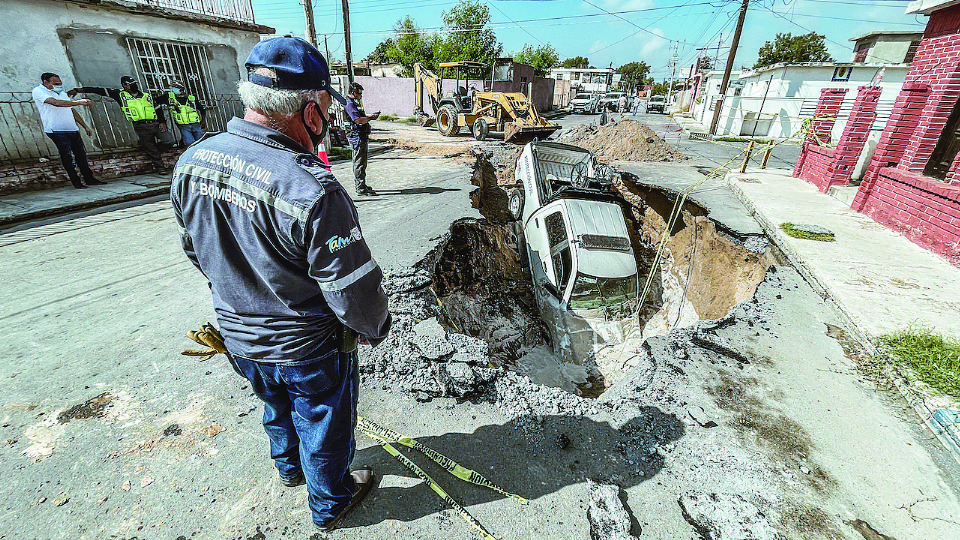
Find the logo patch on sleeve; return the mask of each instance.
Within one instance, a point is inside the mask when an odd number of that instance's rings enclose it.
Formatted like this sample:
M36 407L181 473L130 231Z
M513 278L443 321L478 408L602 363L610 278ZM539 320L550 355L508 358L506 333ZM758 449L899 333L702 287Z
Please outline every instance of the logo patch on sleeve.
M359 227L354 227L350 232L348 237L344 237L334 236L327 240L326 243L330 252L333 253L348 246L353 243L362 239L362 235L360 231Z

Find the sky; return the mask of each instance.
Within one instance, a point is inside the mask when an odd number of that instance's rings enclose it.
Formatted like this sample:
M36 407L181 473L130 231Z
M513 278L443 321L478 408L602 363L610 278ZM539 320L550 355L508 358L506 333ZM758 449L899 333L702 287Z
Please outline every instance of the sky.
M480 0L490 8L491 27L504 47L504 57L518 51L525 45L551 44L562 59L585 55L593 67L615 67L640 60L651 66L651 76L660 81L671 78L673 53L677 55L675 77L685 76L699 55L719 56L723 66L730 48L742 0ZM928 17L904 13L910 0L750 0L734 66L753 66L760 47L779 33L804 34L813 31L824 35L830 55L839 62L852 59L852 38L875 31L922 31ZM457 0L349 0L352 53L357 62L392 34L395 23L409 14L418 27L429 31L442 30L442 13L456 5ZM302 1L313 1L316 30L321 52L325 35L332 58L345 59L341 0L252 0L256 22L276 29L278 34L304 35L306 26Z

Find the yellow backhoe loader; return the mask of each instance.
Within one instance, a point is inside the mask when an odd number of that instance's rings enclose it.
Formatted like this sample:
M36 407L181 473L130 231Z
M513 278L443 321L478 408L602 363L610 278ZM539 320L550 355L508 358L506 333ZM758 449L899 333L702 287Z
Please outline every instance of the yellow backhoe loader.
M465 77L461 86L461 74L467 75L469 70L484 72L490 68L489 89L493 87L493 68L480 62L459 61L440 63L441 73L439 77L419 63L414 64L415 91L417 104L414 113L421 126L428 126L436 122L439 131L445 136L456 136L464 126L468 128L477 140L484 140L491 131L503 131L504 140L518 144L525 144L535 139L545 139L561 127L557 124L540 116L535 107L524 94L477 90L473 87L466 89L471 80ZM455 71L456 90L444 96L442 88L444 69L451 69ZM424 111L424 97L429 101L433 116ZM474 80L482 84L488 81Z

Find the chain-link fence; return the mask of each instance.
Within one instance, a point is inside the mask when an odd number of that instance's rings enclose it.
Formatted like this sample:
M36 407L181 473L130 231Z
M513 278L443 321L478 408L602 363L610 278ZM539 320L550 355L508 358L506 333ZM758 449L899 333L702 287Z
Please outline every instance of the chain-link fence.
M37 109L29 92L0 92L0 164L34 159L45 157L49 158L59 156L56 147L44 133ZM90 107L74 107L94 133L90 139L80 128L89 154L94 155L116 151L137 148L137 138L132 125L124 116L119 106L114 100L94 95L87 95L94 104ZM227 122L235 116L243 116L243 106L237 94L217 94L215 106L206 110L206 131L225 131ZM182 138L165 105L163 107L168 127L177 145Z

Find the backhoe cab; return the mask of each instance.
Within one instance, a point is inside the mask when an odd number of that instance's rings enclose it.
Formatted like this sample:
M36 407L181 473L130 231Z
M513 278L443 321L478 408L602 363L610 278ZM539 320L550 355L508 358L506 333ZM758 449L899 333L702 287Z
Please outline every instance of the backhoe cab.
M414 112L421 126L429 126L436 122L439 131L445 136L457 136L463 127L468 128L477 140L484 140L491 131L503 131L505 141L523 144L534 139L544 139L561 127L557 124L541 117L534 106L523 93L490 92L493 86L493 68L482 63L466 61L440 63L441 73L439 77L419 63L414 64L414 74L417 105ZM444 71L452 68L455 78L455 90L444 95L442 87ZM489 68L490 80L472 79L485 88L478 91L467 76L470 70L484 74ZM424 97L428 97L433 116L423 110Z

